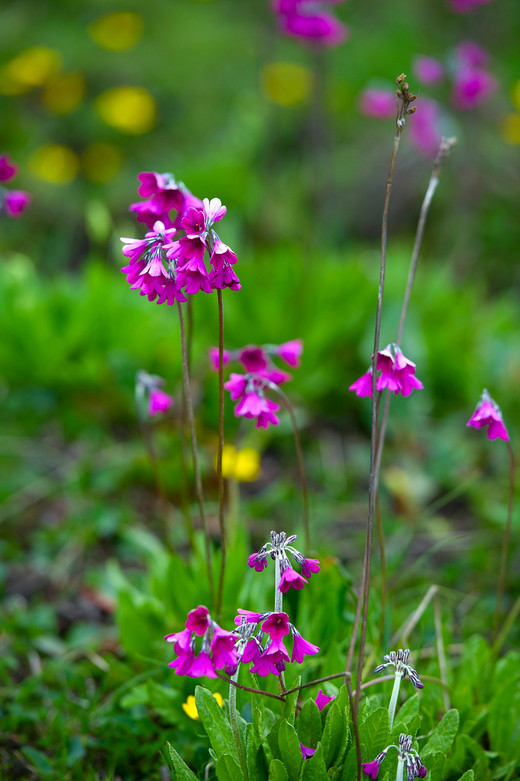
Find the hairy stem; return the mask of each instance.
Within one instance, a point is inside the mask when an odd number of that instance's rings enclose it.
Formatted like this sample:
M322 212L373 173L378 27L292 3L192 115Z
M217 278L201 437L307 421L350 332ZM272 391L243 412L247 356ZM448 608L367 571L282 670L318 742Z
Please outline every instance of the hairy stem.
M396 781L403 781L404 762L404 758L400 756L399 755L398 760L396 774Z
M502 600L505 588L507 569L507 560L508 556L511 531L514 497L515 464L513 451L510 442L507 440L507 446L509 458L509 483L508 506L506 526L503 538L498 579L496 601L493 624L493 638L496 639L501 610Z
M191 550L193 551L195 547L195 532L193 522L191 515L188 488L189 484L188 461L186 437L187 415L187 409L184 385L182 386L181 403L180 444L181 474L182 479L181 484L181 504L187 535Z
M389 704L388 711L389 718L390 732L391 733L393 726L398 698L401 683L403 674L397 671L394 676L394 683Z
M198 455L198 446L195 425L193 403L191 392L188 361L186 335L183 310L181 303L177 302L179 317L181 340L182 364L183 383L191 442L191 446L197 496L200 515L204 533L207 571L210 592L213 604L215 604L215 592L213 580L213 570L210 539L205 509L204 497Z
M218 492L218 511L221 548L221 560L216 611L219 619L221 618L225 572L227 560L227 533L224 508L224 485L222 465L223 460L224 438L224 364L223 360L224 326L222 290L217 289L218 305L219 335L218 349L219 353L219 368L218 372L219 384L219 405L218 428L217 474Z

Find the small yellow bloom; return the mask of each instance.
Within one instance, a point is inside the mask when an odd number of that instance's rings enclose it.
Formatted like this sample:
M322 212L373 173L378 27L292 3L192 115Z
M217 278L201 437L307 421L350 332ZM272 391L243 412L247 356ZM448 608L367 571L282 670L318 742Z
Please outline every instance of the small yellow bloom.
M61 55L57 50L39 46L35 46L24 50L4 66L0 72L0 92L7 95L21 94L30 90L35 87L40 87L59 73L62 63Z
M195 697L192 695L188 695L186 703L181 704L184 711L191 719L200 721L196 704ZM217 692L212 694L221 708L223 704L223 699L220 693Z
M502 121L500 127L500 131L503 139L508 143L515 145L520 145L520 114L511 113L506 115Z
M310 99L313 77L309 69L295 63L285 62L275 62L263 67L260 78L263 92L273 102L286 107L292 107L304 104Z
M142 35L143 25L143 19L139 14L128 11L122 11L109 14L100 18L91 24L88 29L91 37L100 47L113 51L124 51L130 49L138 42Z
M42 99L47 108L54 113L59 115L63 114L67 114L75 110L81 104L85 91L85 84L83 76L77 72L72 72L67 74L61 75L48 82L44 87Z
M103 183L109 180L115 176L121 167L122 157L118 148L113 145L106 142L96 142L86 147L81 156L81 161L82 171L85 177L91 181L98 183Z
M98 96L95 102L98 113L104 123L124 133L139 135L149 132L155 124L156 114L156 106L153 98L144 88L124 86L110 89Z
M78 172L79 166L79 161L77 156L73 150L67 147L56 144L48 144L37 149L33 154L29 160L28 165L32 172L45 181L55 184L62 185L67 184L75 178Z
M238 450L232 445L225 445L223 450L222 469L224 477L234 479L239 482L252 482L259 478L260 472L260 453L253 448L245 448Z

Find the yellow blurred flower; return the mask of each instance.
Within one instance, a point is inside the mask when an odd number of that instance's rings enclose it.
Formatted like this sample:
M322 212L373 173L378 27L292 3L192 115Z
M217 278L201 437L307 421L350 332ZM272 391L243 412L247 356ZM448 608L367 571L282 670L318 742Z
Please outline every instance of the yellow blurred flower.
M513 86L511 94L513 104L516 110L520 112L520 80L517 80Z
M77 72L71 72L71 73L60 75L50 81L44 86L42 99L47 108L55 114L66 114L75 110L81 104L85 91L85 82L83 76Z
M124 86L110 89L98 96L95 102L98 113L104 123L122 132L137 135L149 132L155 124L156 114L156 106L153 98L144 88Z
M252 482L259 478L260 472L260 453L253 448L245 448L238 450L232 445L225 445L223 451L223 465L222 463L223 475L226 478L232 478L239 482Z
M184 711L191 719L196 720L200 720L197 709L196 704L195 697L192 695L188 695L186 703L181 704ZM212 694L221 708L223 704L223 699L221 694L217 692Z
M128 11L122 11L109 14L100 18L91 24L88 29L91 38L101 47L113 51L124 51L130 49L138 42L141 37L143 28L143 19L139 14Z
M264 93L271 101L283 106L292 107L304 104L310 99L313 78L310 70L298 64L287 62L277 62L266 65L262 68L260 76L261 86Z
M81 165L84 176L91 181L98 183L102 183L107 181L114 177L120 169L122 161L122 155L117 147L106 142L97 142L86 147L81 156Z
M6 64L0 71L0 93L7 95L21 94L30 90L35 87L41 86L58 74L61 68L62 62L60 53L56 50L45 47L35 46L24 50Z
M48 144L37 149L30 158L28 162L28 166L32 172L42 179L50 183L62 185L70 183L77 175L79 168L79 160L75 152L70 148L56 144Z
M514 145L520 145L520 114L510 113L504 117L501 123L500 128L502 138L507 142Z

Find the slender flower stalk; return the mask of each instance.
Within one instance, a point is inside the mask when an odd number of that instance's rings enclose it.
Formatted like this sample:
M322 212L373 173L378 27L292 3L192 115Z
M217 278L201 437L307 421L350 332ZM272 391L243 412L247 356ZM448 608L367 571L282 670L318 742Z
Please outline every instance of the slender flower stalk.
M386 186L382 220L381 241L381 257L372 364L372 391L371 436L369 491L369 502L365 548L364 566L362 578L362 609L361 632L357 673L357 688L355 700L355 713L359 711L360 688L363 665L367 626L370 584L373 530L375 511L375 503L378 486L378 475L376 471L378 424L378 407L377 378L376 374L380 335L386 264L389 204L395 166L399 146L407 115L415 111L415 107L410 108L409 104L416 98L410 92L403 73L397 79L397 107L396 126L393 149ZM358 756L358 771L360 761Z
M183 310L180 302L177 302L179 316L181 343L183 383L190 436L197 497L205 541L207 571L210 593L214 604L215 600L215 592L213 580L213 571L210 538L205 509L205 504L198 455L198 446L195 425L193 403L191 392L187 352L186 333Z
M381 672L389 666L395 667L394 678L394 684L388 709L390 730L392 730L399 693L401 682L404 676L408 675L412 683L416 688L420 689L425 688L415 669L408 664L408 660L410 652L409 649L400 649L396 652L392 651L384 656L384 662L375 669L376 674Z
M403 781L403 777L405 761L404 757L403 757L399 755L398 760L396 772L396 781Z
M507 444L509 459L509 482L508 505L506 528L504 533L501 553L494 618L493 623L493 635L495 639L498 631L502 600L505 588L507 569L507 562L512 521L514 497L515 463L514 456L510 441L508 439Z
M219 368L218 372L219 384L219 405L218 428L217 474L218 490L218 511L221 548L221 562L216 609L217 615L220 619L222 605L227 553L227 532L225 520L224 501L224 485L222 463L223 465L224 433L224 377L223 373L224 367L223 357L224 349L224 325L222 291L218 288L217 293L218 304L219 338L218 346L219 354Z

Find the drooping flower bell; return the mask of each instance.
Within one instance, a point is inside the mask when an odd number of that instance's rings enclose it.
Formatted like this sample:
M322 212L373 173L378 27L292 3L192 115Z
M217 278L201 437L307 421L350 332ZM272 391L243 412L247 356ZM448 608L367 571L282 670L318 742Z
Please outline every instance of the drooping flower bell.
M139 415L143 418L146 410L146 414L150 417L154 417L159 414L168 412L174 404L174 398L161 389L166 383L164 379L156 375L152 375L142 370L137 373L135 391L138 410Z
M173 645L176 656L168 665L179 675L185 675L191 677L202 677L217 678L217 671L226 667L236 665L237 661L235 646L237 638L234 633L222 629L216 622L212 620L208 609L201 605L188 613L184 630L166 635L165 640ZM201 638L199 645L196 638Z
M487 427L487 435L489 440L493 440L499 438L505 441L509 441L509 436L503 420L501 411L499 406L491 397L486 388L482 393L481 398L473 414L467 423L467 426L478 428Z
M257 552L249 556L248 561L249 567L254 568L258 573L267 567L269 557L279 564L280 576L277 587L280 592L285 593L291 588L298 590L304 587L308 582L307 578L320 571L320 564L318 560L307 558L290 544L297 539L297 535L287 536L285 532L278 533L271 531L270 540ZM302 576L293 569L287 556L288 551L294 560L301 568Z
M404 355L397 344L389 344L385 349L378 351L376 365L376 390L380 392L387 389L397 395L408 396L416 389L423 389L423 384L415 375L416 365ZM367 396L372 397L373 384L372 379L372 366L348 388L359 397Z

